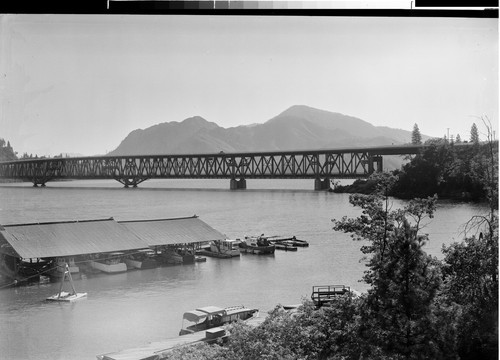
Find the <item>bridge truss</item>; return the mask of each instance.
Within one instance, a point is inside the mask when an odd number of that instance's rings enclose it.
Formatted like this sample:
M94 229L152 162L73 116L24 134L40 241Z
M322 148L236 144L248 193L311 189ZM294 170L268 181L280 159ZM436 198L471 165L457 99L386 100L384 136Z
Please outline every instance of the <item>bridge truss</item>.
M4 162L0 163L0 178L9 179L18 179L33 182L34 186L45 185L48 181L64 179L115 179L126 187L135 186L148 179L209 179L220 178L231 179L231 189L246 188L245 179L315 179L315 188L319 190L329 185L329 178L366 178L375 171L382 171L382 155L417 153L415 147L406 146L402 152L401 148L378 148L308 151L247 153L226 153L191 155L175 155L111 156L71 158L55 158Z

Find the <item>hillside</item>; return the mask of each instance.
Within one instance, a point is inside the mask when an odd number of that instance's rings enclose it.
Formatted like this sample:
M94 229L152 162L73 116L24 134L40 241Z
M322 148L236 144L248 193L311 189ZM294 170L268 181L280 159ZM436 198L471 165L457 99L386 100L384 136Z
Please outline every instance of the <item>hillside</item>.
M299 150L304 150L401 144L409 142L411 138L411 131L376 126L357 118L300 105L291 107L275 117L262 124L253 124L249 126L241 126L229 128L223 128L198 116L187 119L181 122L167 122L156 125L143 130L139 129L132 131L110 155L191 154L204 153L260 151ZM385 164L391 167L399 167L401 162L397 157Z

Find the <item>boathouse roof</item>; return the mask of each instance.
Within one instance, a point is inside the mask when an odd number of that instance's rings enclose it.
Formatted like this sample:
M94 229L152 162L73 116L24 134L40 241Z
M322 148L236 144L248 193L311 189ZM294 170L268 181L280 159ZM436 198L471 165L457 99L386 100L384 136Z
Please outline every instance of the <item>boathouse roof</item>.
M27 258L62 257L66 256L138 249L144 248L148 246L145 241L131 232L111 218L110 219L38 223L0 226L0 238L1 246L0 251L16 257Z
M207 224L194 215L190 217L150 220L120 221L118 222L146 242L150 246L175 245L190 243L203 243L208 241L225 239L224 235Z

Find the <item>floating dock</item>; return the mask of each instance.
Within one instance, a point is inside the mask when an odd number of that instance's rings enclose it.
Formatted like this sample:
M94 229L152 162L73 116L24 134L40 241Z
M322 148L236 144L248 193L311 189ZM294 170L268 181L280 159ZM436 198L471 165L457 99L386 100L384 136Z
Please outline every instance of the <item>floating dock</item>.
M280 243L276 243L275 245L275 249L277 250L292 251L297 251L298 248L296 246L287 244Z
M350 287L343 285L322 285L320 286L313 286L311 298L314 303L317 307L320 307L331 302L336 298L343 295L348 294L352 294Z
M175 348L181 346L191 346L205 342L210 343L226 338L230 336L225 327L219 327L180 336L156 342L152 342L143 346L139 347L101 355L97 355L97 360L160 360L165 359L169 352L170 352ZM265 320L265 317L255 317L244 322L250 326L257 327Z
M54 295L47 298L47 300L52 301L73 302L87 297L87 293L77 293L73 294L66 292L61 292L59 293Z
M268 241L276 245L281 244L286 245L284 244L289 245L297 247L308 247L309 245L308 241L296 239L296 237L294 236L264 236Z
M58 293L47 298L47 300L52 301L73 302L87 297L87 293L77 293L75 288L70 270L70 268L66 262L64 265L64 273L61 279L61 283L59 293ZM70 292L63 291L63 289L66 278L68 278L72 290L71 294Z

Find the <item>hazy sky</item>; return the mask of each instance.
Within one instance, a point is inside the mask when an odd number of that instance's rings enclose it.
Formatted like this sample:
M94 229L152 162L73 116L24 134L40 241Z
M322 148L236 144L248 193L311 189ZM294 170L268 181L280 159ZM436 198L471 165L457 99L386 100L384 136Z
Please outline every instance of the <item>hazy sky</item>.
M113 150L130 131L163 122L180 121L197 114L224 127L264 122L293 105L299 104L358 117L375 125L411 130L416 122L423 134L442 137L447 131L468 140L472 123L482 123L477 117L487 115L498 128L498 19L430 18L392 18L237 16L28 15L0 15L1 110L0 115L0 137L10 141L16 151L50 156L63 152L96 155Z

